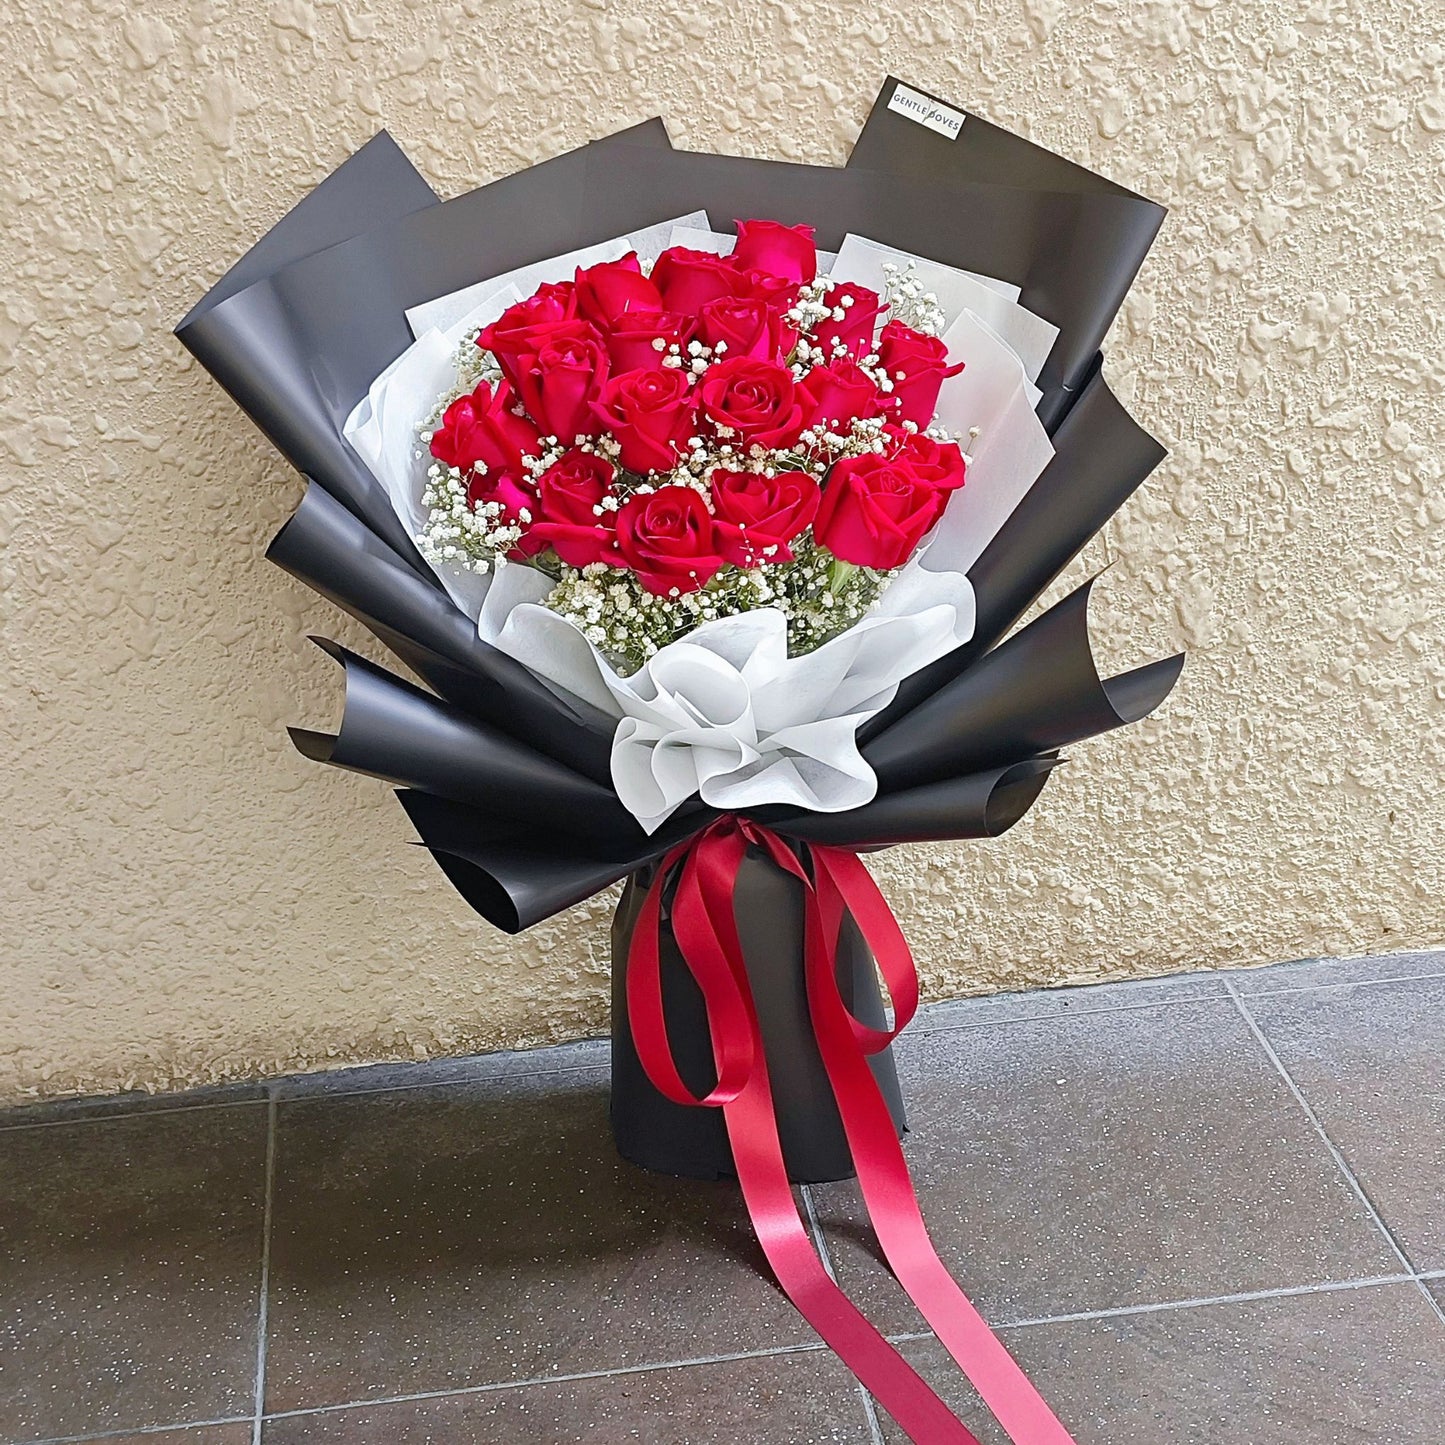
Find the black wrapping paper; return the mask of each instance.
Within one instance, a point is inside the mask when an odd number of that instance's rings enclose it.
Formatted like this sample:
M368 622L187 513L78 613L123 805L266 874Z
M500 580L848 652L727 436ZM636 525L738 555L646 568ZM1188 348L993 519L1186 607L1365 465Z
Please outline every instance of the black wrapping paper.
M559 698L522 664L482 641L474 624L455 607L427 569L424 576L320 486L309 484L298 510L272 541L267 556L358 619L440 696L594 780L605 783L609 780L610 720L584 700Z
M941 191L956 187L966 195L977 185L988 184L1076 198L1079 212L1092 218L1085 245L1074 250L1066 270L1037 292L1022 298L1025 304L1062 328L1045 375L1058 386L1047 386L1038 411L1050 428L1062 418L1086 380L1098 351L1166 216L1165 209L1102 176L969 113L954 139L888 108L900 81L889 76L849 157L848 166L917 177ZM911 86L927 99L957 112L958 107ZM1096 238L1107 235L1109 243L1098 247Z
M848 165L922 176L935 181L959 180L1082 193L1116 195L1147 202L1162 218L1164 209L1115 182L913 85L908 88L944 109L965 114L965 120L954 138L888 108L901 81L890 75L885 81L849 157Z
M1155 708L1176 682L1184 662L1181 654L1112 679L1100 679L1089 644L1087 618L1092 579L1011 637L947 681L870 741L863 750L885 793L922 788L978 770L1013 763L1031 755L1045 754L1141 719Z
M180 336L311 484L268 555L362 622L425 686L323 642L347 674L347 712L335 735L297 729L292 736L306 756L392 782L420 840L467 902L494 925L514 933L628 879L614 929L616 998L625 987L626 950L642 889L661 857L719 816L695 798L650 837L621 806L610 785L611 719L580 700L559 695L513 659L484 643L419 558L381 490L341 436L341 425L374 379L410 342L404 309L509 268L703 207L719 227L751 215L812 224L825 248L850 231L1020 284L1024 303L1062 327L1042 383L1057 456L972 569L979 616L973 641L905 681L895 702L862 731L863 748L880 781L875 800L843 814L768 807L753 815L802 851L817 844L868 850L906 841L995 838L1025 815L1059 764L1061 749L1145 715L1174 685L1179 658L1101 680L1088 645L1086 587L1004 642L1019 617L1164 455L1106 389L1096 345L1163 213L1115 186L1087 183L1054 157L1032 160L1049 189L998 173L1010 139L978 129L942 175L921 178L860 140L877 165L834 169L672 152L657 121L441 204L383 137L358 153L231 271L182 324ZM802 991L801 906L797 882L754 853L740 878L737 911L791 1170L798 1179L840 1178L852 1169L814 1043ZM672 1106L642 1076L622 1008L614 1009L614 1128L624 1154L649 1167L710 1176L730 1171L724 1133L715 1111ZM712 1058L700 999L664 926L664 985L671 1035L685 1077L706 1091ZM873 963L849 921L840 954L840 983L861 1016L883 1022ZM901 1128L902 1110L888 1053L873 1066Z
M414 211L278 268L218 301L208 298L177 329L177 335L297 470L319 483L423 575L432 578L378 483L342 436L342 424L373 381L412 342L405 309L538 258L609 237L624 228L591 225L577 205L577 188L590 150L616 143L609 137L446 202ZM652 120L625 132L631 149L652 154L669 143L661 120Z
M289 212L221 277L178 325L177 334L186 333L199 316L231 296L292 263L384 224L438 203L438 197L385 130L380 132L349 158Z

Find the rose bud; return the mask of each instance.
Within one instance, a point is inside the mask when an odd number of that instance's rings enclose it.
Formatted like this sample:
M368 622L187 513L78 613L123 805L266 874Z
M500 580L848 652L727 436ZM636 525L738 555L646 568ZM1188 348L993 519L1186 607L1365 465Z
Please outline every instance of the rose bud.
M793 348L797 332L785 323L781 313L765 301L755 297L723 297L705 304L698 310L696 339L709 348L715 349L720 341L725 344L724 354L729 357L740 356L778 362Z
M827 365L813 367L798 385L807 416L806 426L814 428L822 427L845 436L853 420L876 417L880 412L880 397L876 383L851 357L843 356Z
M554 436L565 446L596 429L591 405L598 397L609 373L608 355L599 333L587 323L572 323L578 330L565 332L560 328L552 332L534 354L520 353L515 359L517 389L525 409L544 435Z
M837 462L828 473L813 530L816 542L842 560L881 571L901 567L939 518L948 496L917 476L908 464L869 453Z
M780 363L743 357L716 362L704 372L697 388L699 417L710 423L721 439L745 449L755 444L771 450L783 450L795 444L806 423L804 409L799 400L796 381L790 369Z
M817 513L821 493L815 480L805 472L784 469L771 476L762 473L716 468L710 475L716 533L721 554L726 561L745 567L791 561L793 554L788 544L805 530Z
M924 428L932 422L943 380L963 371L963 362L949 366L947 348L941 339L924 334L894 319L885 325L879 338L878 351L881 366L894 384L890 397L890 411L895 420L913 422Z
M523 457L540 452L540 434L529 418L515 414L516 396L505 381L495 387L483 380L470 395L457 399L447 409L429 444L433 457L466 473L480 464L493 473L521 474Z
M840 282L827 293L825 300L833 312L814 325L812 336L815 342L822 350L825 358L832 358L837 346L842 345L856 360L872 352L875 331L884 307L878 292L854 282Z
M717 548L714 521L703 497L691 486L663 486L652 492L634 494L623 503L617 515L617 542L622 558L648 592L661 595L694 591L705 585L725 563Z
M704 304L721 297L748 294L750 282L728 258L679 246L663 250L653 268L651 279L662 295L664 309L694 316Z
M675 312L633 310L615 318L608 329L606 340L612 374L619 374L631 370L661 368L668 348L674 344L681 349L689 338L692 319ZM660 348L655 343L659 340L663 343Z
M658 311L662 309L662 299L655 284L641 273L639 261L635 251L618 260L599 263L588 268L577 270L575 281L578 311L585 318L604 329L625 313L633 311Z
M616 472L612 464L597 454L573 449L542 473L538 481L538 520L528 534L528 540L537 539L539 545L550 545L564 563L579 569L596 562L623 566L616 539L615 510L596 510L608 494Z
M619 444L622 467L642 473L671 470L677 463L685 443L693 432L695 415L693 401L686 376L679 368L632 371L609 379L593 409L594 415Z
M577 298L575 285L572 281L542 283L531 296L510 306L487 330L499 329L506 331L556 321L576 319L577 313ZM480 344L490 348L489 343L479 337Z
M736 222L738 240L731 256L732 261L742 270L759 272L795 283L811 283L817 275L817 254L813 239L813 228L805 225L787 226L772 220L752 220Z

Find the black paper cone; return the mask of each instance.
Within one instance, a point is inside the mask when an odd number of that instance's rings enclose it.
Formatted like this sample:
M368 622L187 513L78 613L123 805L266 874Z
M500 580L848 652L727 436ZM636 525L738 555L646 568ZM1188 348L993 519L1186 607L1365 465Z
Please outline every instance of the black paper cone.
M811 1027L803 968L803 902L800 882L751 849L738 876L735 909L749 981L756 1004L788 1177L801 1184L850 1178L855 1169ZM720 1178L735 1172L720 1109L676 1105L658 1092L647 1079L632 1042L625 999L628 949L648 879L633 877L624 892L613 923L612 1126L622 1156L653 1171L689 1177ZM701 1097L716 1081L702 995L686 969L665 919L661 937L664 1003L680 1077ZM876 1029L886 1024L871 955L848 918L838 939L838 977L843 997L857 1017ZM870 1057L870 1066L901 1133L904 1126L903 1104L890 1048Z
M611 720L580 698L562 699L520 663L481 640L474 625L440 589L430 584L327 492L312 483L297 511L272 541L267 556L365 624L439 695L599 782L609 782Z
M926 785L1058 749L1140 719L1159 705L1177 680L1183 665L1182 655L1155 663L1111 682L1100 679L1089 642L1087 618L1092 579L920 703L865 746L864 753L885 793L905 787L927 792Z
M438 198L387 132L381 131L304 198L234 264L175 328L178 333L185 331L198 316L224 300L287 265L438 202Z
M622 839L645 848L646 836L610 787L584 777L520 741L413 686L334 643L312 639L344 667L346 679L345 717L337 735L290 729L293 740L305 756L474 807L501 823L529 827L542 815L567 839L615 850Z

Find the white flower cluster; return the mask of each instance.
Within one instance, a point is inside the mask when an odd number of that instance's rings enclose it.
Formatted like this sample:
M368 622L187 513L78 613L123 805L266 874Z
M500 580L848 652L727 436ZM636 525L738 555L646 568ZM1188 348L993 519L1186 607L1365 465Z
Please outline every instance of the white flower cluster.
M939 306L936 293L923 290L922 283L918 280L916 263L910 262L903 268L894 263L884 263L882 268L885 276L883 297L890 309L892 317L927 335L938 336L945 329L947 317Z
M795 543L792 563L752 569L726 568L701 589L679 595L656 595L640 587L633 575L598 562L580 570L563 566L546 606L571 621L626 677L644 665L656 652L703 623L762 607L775 607L786 617L790 655L809 652L861 620L893 574L842 563L804 538Z
M494 385L500 381L502 376L501 370L493 354L478 345L479 332L474 332L458 346L456 354L456 367L458 386L454 396L469 394L484 379ZM449 397L446 401L433 415L439 417L453 398Z
M428 471L421 502L430 510L428 524L415 540L426 561L484 574L490 571L496 558L517 546L532 517L525 509L510 519L501 503L482 501L474 507L468 499L469 483L459 470L434 461Z

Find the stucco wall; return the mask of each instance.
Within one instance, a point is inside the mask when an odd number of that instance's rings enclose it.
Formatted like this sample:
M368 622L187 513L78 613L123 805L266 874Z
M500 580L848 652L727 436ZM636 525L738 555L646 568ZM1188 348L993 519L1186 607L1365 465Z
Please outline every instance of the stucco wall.
M1440 488L1445 11L1417 0L909 4L442 1L187 0L9 0L0 109L0 425L6 865L0 878L0 1098L193 1082L329 1063L528 1043L598 1031L605 1023L607 897L514 941L475 920L420 849L385 786L309 765L291 751L282 724L334 720L339 678L303 636L321 630L375 655L368 639L260 557L300 486L168 333L201 287L332 166L384 123L445 195L660 110L679 144L838 163L890 69L1165 200L1174 212L1112 338L1111 380L1174 455L1070 575L1113 558L1095 613L1103 656L1120 665L1186 645L1193 657L1181 687L1156 720L1083 748L1015 833L995 845L898 849L879 864L934 995L1435 942L1445 938L1444 503Z

